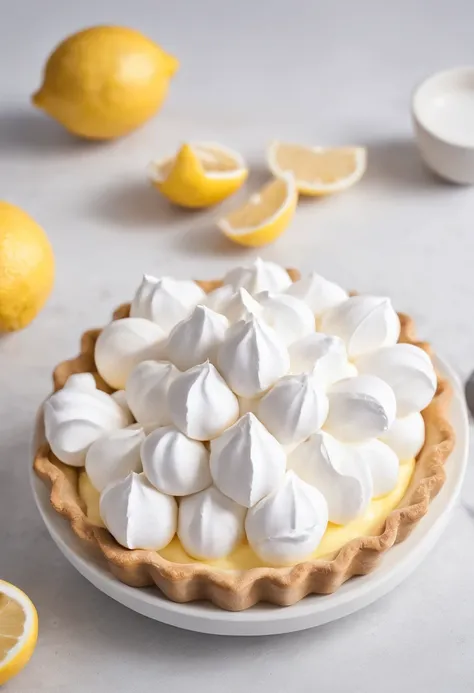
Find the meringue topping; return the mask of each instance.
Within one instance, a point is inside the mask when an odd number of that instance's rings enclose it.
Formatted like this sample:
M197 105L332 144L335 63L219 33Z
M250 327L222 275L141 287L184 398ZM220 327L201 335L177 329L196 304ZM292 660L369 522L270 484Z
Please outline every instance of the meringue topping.
M315 320L310 308L301 300L288 294L272 294L267 291L264 291L257 294L256 298L262 307L261 317L268 325L274 329L278 336L283 342L287 346L307 335L314 333L315 327Z
M227 332L225 339L219 349L217 359L218 367L231 388L235 393L242 397L253 398L264 392L289 370L289 358L288 351L278 338L274 330L257 318L252 317L247 321L241 321L232 326Z
M372 353L359 357L356 361L356 365L360 373L371 373L381 378L391 386L395 394L397 405L397 416L404 417L412 413L422 411L433 399L437 386L436 374L430 358L424 351L415 345L402 343L380 349Z
M347 292L338 285L325 279L315 272L312 273L295 282L287 289L287 293L304 301L310 308L315 316L319 317L327 310L343 302L349 297Z
M209 453L204 444L196 440L191 440L180 431L172 426L158 428L148 435L144 441L141 450L144 471L149 481L159 490L164 493L175 496L183 496L196 493L211 485L212 480L209 468Z
M229 323L226 317L202 305L198 305L188 317L176 325L171 332L165 347L165 353L180 370L186 370L207 360L215 363L218 348L224 339Z
M262 308L256 299L254 299L246 289L242 288L235 290L229 285L223 285L209 294L208 293L206 305L217 312L226 316L231 323L237 322L242 319L246 320L252 315L258 316L262 313Z
M390 386L378 377L371 375L361 375L339 381L331 386L327 392L329 400L329 412L325 427L331 434L342 441L349 442L360 442L370 438L379 437L390 428L395 418L396 410L396 402L394 393Z
M379 440L375 439L356 445L356 453L368 464L372 478L373 488L372 496L376 498L381 497L391 492L397 484L399 471L399 461L397 456L393 450L387 445Z
M157 278L145 274L131 304L130 316L144 318L158 324L166 334L179 322L188 316L191 311L197 304L205 302L205 292L192 280L177 280L169 277Z
M252 413L247 413L220 436L211 442L210 468L212 477L217 488L228 497L245 507L251 507L274 489L283 478L286 466L286 453L278 442Z
M389 430L380 436L380 439L390 447L395 453L400 461L406 461L412 459L418 455L424 444L425 438L425 426L423 417L418 411L405 417L395 419Z
M171 419L177 428L190 437L197 440L206 441L215 437L235 422L239 415L239 404L236 396L230 389L220 374L210 362L206 362L190 369L178 375L171 384L168 391L168 403Z
M344 342L338 337L329 336L315 332L289 345L289 351L292 373L312 372L314 376L322 385L326 387L339 380L357 375L357 370L354 365L349 362Z
M87 451L85 462L86 471L93 486L100 492L110 483L126 477L131 472L142 472L142 466L140 452L140 447L145 438L145 433L141 425L133 425L128 427L109 432L94 441Z
M339 336L345 341L349 357L354 358L382 347L395 344L399 338L400 330L400 322L397 314L393 309L390 299L372 296L353 296L325 312L320 320L320 330L328 334Z
M309 557L317 548L326 529L328 521L328 508L324 496L314 487L306 483L291 471L287 471L282 482L277 488L248 511L245 524L246 534L251 547L261 560L268 564L279 565L294 564Z
M262 422L281 444L288 445L300 443L321 427L326 420L329 406L327 397L312 373L286 376L279 380L267 394L260 401L258 406L257 415Z
M325 432L319 432L310 437L308 441L299 446L289 457L288 466L305 481L318 489L326 499L328 506L329 520L336 524L344 525L362 514L369 504L373 493L373 482L368 462L362 456L358 455L355 446L344 445Z
M272 262L264 261L259 257L252 264L232 269L225 275L223 283L231 285L234 290L244 288L253 295L262 291L279 292L285 291L292 283L287 271L279 265Z
M98 338L95 347L95 361L98 371L107 384L116 389L124 389L128 378L135 365L147 359L159 358L164 333L160 327L154 323L142 318L125 318L112 322L103 329Z
M180 503L178 526L178 536L186 552L195 559L214 560L224 557L231 553L243 537L246 509L239 505L223 494L214 486L210 487L196 494L183 498Z
M106 527L119 544L130 549L140 549L159 550L165 547L170 542L176 531L177 523L177 504L174 498L161 493L151 485L144 475L132 472L126 477L108 485L102 493L100 499L100 515Z
M77 374L69 378L64 388L54 393L44 404L45 435L53 452L61 462L74 466L83 466L88 448L95 440L108 431L125 427L132 422L127 413L110 395L96 389L94 378L89 374Z
M127 402L136 420L143 425L164 426L171 423L171 418L167 398L169 386L179 374L179 370L171 363L167 362L147 360L140 363L133 369L127 381L125 390Z

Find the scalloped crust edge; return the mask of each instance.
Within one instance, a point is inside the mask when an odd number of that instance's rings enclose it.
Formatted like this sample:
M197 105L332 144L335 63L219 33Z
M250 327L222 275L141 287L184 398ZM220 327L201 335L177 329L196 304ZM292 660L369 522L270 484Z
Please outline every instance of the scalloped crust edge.
M333 555L326 558L304 562L289 568L262 567L243 571L224 571L202 563L178 564L167 561L156 552L144 550L128 550L118 545L108 531L94 525L88 520L78 493L79 470L62 464L52 453L47 443L42 443L37 450L34 461L34 470L50 487L50 500L54 509L68 520L74 533L81 539L99 550L107 560L110 571L123 583L136 587L155 585L171 600L182 603L205 599L224 610L235 611L247 609L261 601L281 606L292 605L310 594L331 594L351 577L366 574L374 570L385 552L408 536L428 510L430 503L443 486L445 479L444 463L454 447L454 432L447 418L452 394L450 384L444 379L438 376L438 388L432 403L422 412L426 430L425 444L417 459L415 471L408 489L398 507L389 514L376 536L358 538L350 541ZM84 334L81 341L81 353L74 359L60 363L54 371L54 390L61 389L71 373L92 372L100 388L110 391L95 369L94 358L94 344L101 330L91 330ZM413 321L407 315L399 314L402 327L400 341L415 344L431 354L429 344L416 341ZM129 304L124 304L115 311L113 319L121 319L129 314ZM207 291L217 288L221 282L197 282ZM293 280L299 277L297 272L288 270Z

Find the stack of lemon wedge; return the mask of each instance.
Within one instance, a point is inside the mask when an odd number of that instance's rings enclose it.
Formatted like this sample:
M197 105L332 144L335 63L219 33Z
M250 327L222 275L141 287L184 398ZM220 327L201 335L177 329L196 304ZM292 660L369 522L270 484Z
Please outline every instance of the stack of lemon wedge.
M245 204L218 221L218 228L233 242L247 246L261 246L275 241L286 229L294 216L299 195L320 196L332 194L349 188L361 178L366 168L366 150L359 147L329 148L309 147L276 141L272 143L267 152L267 164L274 178L257 193L253 194ZM149 173L152 183L170 202L186 208L202 208L217 204L236 192L244 184L249 170L240 154L218 143L197 142L184 144L175 155L150 164Z

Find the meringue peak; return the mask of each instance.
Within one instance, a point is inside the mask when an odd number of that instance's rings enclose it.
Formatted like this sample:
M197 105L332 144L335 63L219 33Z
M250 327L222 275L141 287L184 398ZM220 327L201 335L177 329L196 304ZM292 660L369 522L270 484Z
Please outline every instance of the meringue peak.
M170 360L181 370L186 370L207 360L214 362L217 355L217 351L225 336L229 325L227 318L204 305L199 304L192 311L189 316L175 326L171 332L165 346L165 352Z
M235 422L239 414L239 404L237 399L213 364L207 360L178 375L169 386L168 393L168 405L171 419L177 428L189 437L197 440L206 441L215 437Z
M224 284L230 284L236 290L240 288L244 288L253 295L264 290L268 290L274 292L280 292L285 290L291 285L291 280L286 270L278 264L272 262L264 261L258 256L252 264L231 269L224 277Z
M281 446L254 414L249 412L243 416L220 436L211 442L210 468L215 485L223 493L242 506L251 507L275 488L284 476L286 464L286 454Z
M132 302L130 312L130 317L141 317L159 324L165 333L169 333L172 328L189 314L194 306L205 301L205 294L195 281L189 280L179 280L169 277L158 278L145 274Z
M397 343L400 333L400 321L389 298L364 295L358 295L349 298L324 313L321 319L321 330L327 334L339 336L344 340L350 357L356 357L383 347Z
M316 550L326 529L328 521L328 508L324 496L315 488L296 476L292 471L288 471L279 486L248 511L245 526L248 540L252 548L261 559L273 565L288 565L306 559Z
M298 444L321 427L326 419L328 412L328 399L313 373L307 374L302 374L285 376L279 380L269 392L263 396L258 405L258 416L267 429L284 445Z
M310 308L315 316L319 318L325 311L343 302L349 297L347 292L338 285L324 278L316 272L312 272L307 276L300 279L295 282L287 289L287 293L304 301Z
M234 392L240 396L250 398L255 397L264 392L289 370L289 356L288 351L278 338L275 332L261 320L252 315L248 320L238 322L229 329L219 349L217 359L218 367Z

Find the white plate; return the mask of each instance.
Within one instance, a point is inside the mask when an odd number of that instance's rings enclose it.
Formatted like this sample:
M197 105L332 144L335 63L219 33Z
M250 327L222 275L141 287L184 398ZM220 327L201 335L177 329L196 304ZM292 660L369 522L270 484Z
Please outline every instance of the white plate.
M383 596L403 581L420 563L437 541L446 525L451 510L459 494L467 464L468 444L468 417L461 385L452 369L439 358L436 363L440 371L448 377L455 389L451 417L456 433L456 446L446 466L447 480L440 493L431 505L427 515L408 539L390 550L373 573L350 580L332 595L310 596L290 607L279 607L261 604L239 613L227 612L205 602L180 604L169 601L155 588L138 589L130 587L118 581L108 570L104 559L80 541L72 532L67 522L56 513L50 505L47 486L36 477L31 468L32 488L38 508L51 536L61 551L74 567L98 589L134 611L167 624L194 631L223 635L263 635L278 634L307 629L338 619L362 608Z

